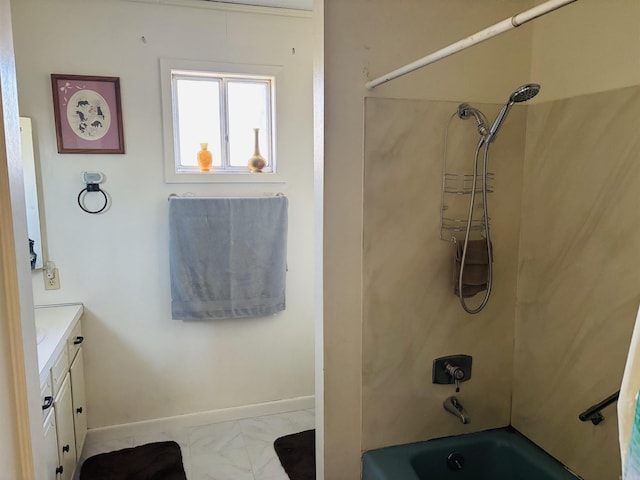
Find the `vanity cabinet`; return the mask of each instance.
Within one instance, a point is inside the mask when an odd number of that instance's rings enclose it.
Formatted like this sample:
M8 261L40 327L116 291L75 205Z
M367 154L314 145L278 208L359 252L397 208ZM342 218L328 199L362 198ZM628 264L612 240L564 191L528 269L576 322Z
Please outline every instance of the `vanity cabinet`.
M43 404L44 430L46 449L47 480L71 480L81 454L87 429L84 374L82 346L84 339L81 328L80 319L82 312L82 305L65 305L36 308L36 326L43 332L44 340L38 344L38 354Z

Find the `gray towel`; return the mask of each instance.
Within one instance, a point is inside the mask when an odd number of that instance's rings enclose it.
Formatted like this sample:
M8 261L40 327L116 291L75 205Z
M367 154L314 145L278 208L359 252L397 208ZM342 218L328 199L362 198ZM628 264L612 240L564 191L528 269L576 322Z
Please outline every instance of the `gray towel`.
M169 202L169 240L172 307L172 318L178 320L218 319L268 316L285 309L285 290L287 233L288 223L288 199L283 196L270 197L242 198L190 198L172 197Z
M489 262L489 257L487 249L487 241L484 239L480 240L469 240L466 255L463 275L462 294L463 297L471 297L480 292L487 290L488 286ZM454 268L452 277L455 295L459 296L459 278L463 252L464 240L454 243Z

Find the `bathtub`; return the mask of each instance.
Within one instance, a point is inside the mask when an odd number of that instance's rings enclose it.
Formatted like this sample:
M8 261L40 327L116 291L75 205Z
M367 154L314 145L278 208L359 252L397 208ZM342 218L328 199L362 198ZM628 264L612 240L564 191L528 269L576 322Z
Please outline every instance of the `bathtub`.
M580 478L571 472L563 465L510 426L505 428L437 439L368 451L364 453L362 461L362 480L575 480Z

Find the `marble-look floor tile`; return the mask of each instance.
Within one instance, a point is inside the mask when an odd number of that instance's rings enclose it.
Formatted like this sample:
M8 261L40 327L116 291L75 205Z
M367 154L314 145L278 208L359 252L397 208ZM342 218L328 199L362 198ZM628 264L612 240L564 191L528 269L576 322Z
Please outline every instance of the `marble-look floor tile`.
M251 464L254 477L257 480L263 480L269 478L282 476L286 475L282 467L273 447L273 442L262 441L258 440L247 440L247 450Z
M282 473L281 475L276 476L264 477L260 477L254 476L256 480L290 480L290 478L286 473Z
M192 465L191 467L189 480L254 480L250 467L242 467L237 465L223 464L216 463L215 459L211 460L215 463Z
M233 421L205 425L190 428L188 434L189 447L193 457L203 454L209 454L213 451L223 451L229 448L244 447L241 428L239 422Z
M219 480L253 480L251 464L239 423L234 421L195 427L190 430L189 435L190 461L192 475L196 478Z
M313 411L305 410L261 417L240 421L247 449L251 462L254 476L256 480L268 480L272 478L287 478L273 447L273 443L278 437L314 428L315 420Z
M128 448L148 443L163 441L174 441L180 444L184 467L188 480L290 480L281 465L272 444L278 437L314 428L315 422L315 411L310 409L234 421L217 423L185 428L179 428L158 432L140 426L140 431L128 436L100 442L92 440L90 431L82 455L82 460L96 454ZM73 479L78 480L81 464Z
M176 429L155 433L149 432L137 434L133 436L133 446L143 445L149 443L156 442L173 441L179 444L183 452L189 450L189 429Z

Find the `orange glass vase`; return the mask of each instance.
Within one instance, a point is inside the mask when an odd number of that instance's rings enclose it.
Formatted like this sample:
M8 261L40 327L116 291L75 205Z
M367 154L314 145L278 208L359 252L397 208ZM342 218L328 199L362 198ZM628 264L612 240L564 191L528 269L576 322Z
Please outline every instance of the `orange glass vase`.
M198 165L201 171L205 172L209 172L211 168L212 164L212 153L207 150L208 146L208 143L200 143L201 150L197 154Z

